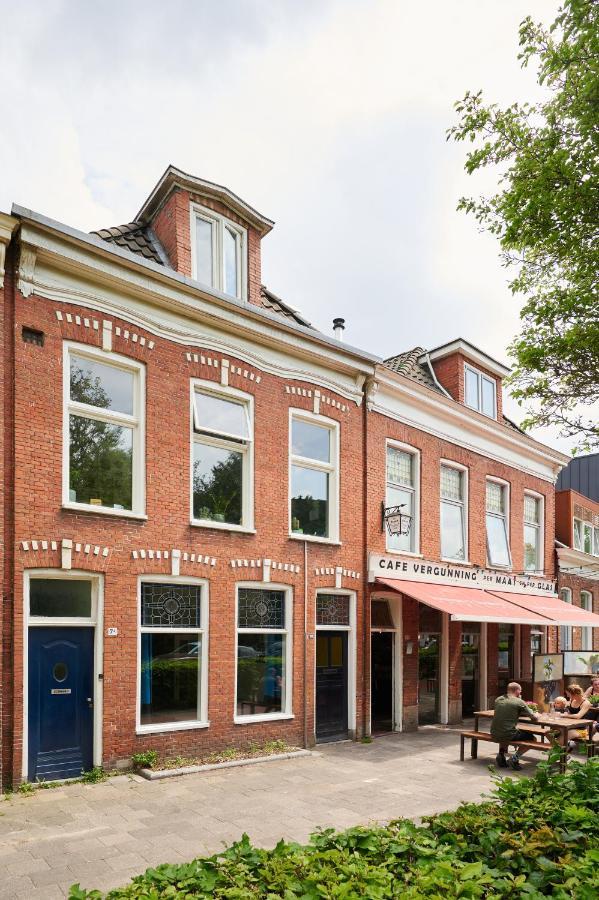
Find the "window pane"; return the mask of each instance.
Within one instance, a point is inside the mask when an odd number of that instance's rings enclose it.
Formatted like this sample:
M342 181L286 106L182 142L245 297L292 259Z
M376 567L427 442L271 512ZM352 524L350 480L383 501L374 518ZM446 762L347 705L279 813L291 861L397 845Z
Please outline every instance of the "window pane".
M443 557L453 559L465 559L464 533L463 516L463 507L448 503L441 503L441 552Z
M285 597L284 592L259 589L240 588L238 592L238 628L285 628Z
M213 257L213 234L214 228L213 224L197 216L196 221L196 277L197 281L210 286L214 286Z
M292 419L292 454L325 462L330 462L330 428L310 423L300 419Z
M413 516L413 493L409 491L387 485L386 502L387 507L404 505L402 513ZM413 550L414 521L413 518L407 535L389 534L387 530L387 547L390 549L403 550Z
M480 408L478 393L479 379L479 375L466 367L465 375L466 404L476 409Z
M253 715L282 712L285 693L285 672L286 638L285 634L253 634L243 633L238 635L237 666L237 715Z
M104 409L108 409L131 415L133 415L134 383L134 373L90 359L70 354L70 398L75 401L84 403Z
M39 579L35 578L30 580L30 616L70 616L87 617L91 616L91 584L90 580L52 579Z
M510 562L509 552L505 522L503 518L492 515L486 515L487 535L487 545L489 561L490 565L509 566Z
M593 554L599 557L599 527L594 527L594 543Z
M324 537L328 536L328 509L329 477L328 473L293 465L292 470L292 493L291 506L292 532Z
M486 488L486 511L504 515L505 509L504 507L505 493L503 486L494 482L487 481Z
M338 625L349 626L350 622L350 608L349 597L345 595L333 594L318 594L316 600L316 621L318 625Z
M592 554L592 526L585 524L584 527L584 540L583 549L585 553Z
M539 523L539 500L529 495L525 495L524 500L524 518L526 522L533 523Z
M574 549L582 549L582 523L578 520L574 519Z
M130 428L106 423L82 416L70 415L69 478L69 500L76 502L127 510L132 509L132 460L133 432Z
M446 466L441 466L441 496L445 499L455 500L458 501L462 500L462 471Z
M142 725L198 720L199 715L201 644L201 635L188 634L146 632L141 634L140 720Z
M482 397L482 412L491 417L495 417L495 398L496 386L495 382L484 377L481 377Z
M539 568L539 528L526 524L524 525L524 544L525 566L526 571L530 570L535 571Z
M224 259L225 279L224 292L233 296L238 296L237 248L239 239L238 233L232 231L229 227L225 226L224 231Z
M207 393L197 391L194 398L196 419L195 424L197 429L235 437L241 440L250 438L246 405Z
M179 627L201 627L201 587L197 585L192 585L143 582L141 588L141 620L142 626Z
M412 463L413 459L412 454L397 449L392 447L387 447L387 480L392 483L412 486L413 482Z
M242 524L242 453L194 441L193 481L193 514L195 519L204 519L231 524Z

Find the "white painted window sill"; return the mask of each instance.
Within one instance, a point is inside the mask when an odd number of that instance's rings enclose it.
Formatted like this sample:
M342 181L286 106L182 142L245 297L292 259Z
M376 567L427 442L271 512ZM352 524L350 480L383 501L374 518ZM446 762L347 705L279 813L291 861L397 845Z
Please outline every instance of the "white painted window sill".
M441 557L440 561L446 563L457 565L460 565L468 567L473 567L474 564L468 560L464 560L451 558Z
M283 714L264 714L241 716L234 716L234 724L248 724L262 722L275 721L290 720L295 718L294 714L288 713Z
M190 519L190 526L194 527L229 531L233 532L249 534L257 534L256 529L238 525L210 520L200 520Z
M146 514L128 510L121 510L108 507L69 502L62 504L62 509L75 512L83 512L115 517L132 519L141 521L145 521L149 518Z
M328 545L339 546L343 546L341 541L329 538L325 538L312 535L307 535L295 533L289 533L289 538L295 540Z
M183 731L208 728L210 724L209 720L205 722L194 721L168 724L170 723L158 723L154 725L148 725L144 726L140 725L136 727L136 734L141 735L145 734L166 733L177 731Z
M387 555L400 556L404 556L406 557L420 559L424 558L422 553L393 549L387 549L386 551Z

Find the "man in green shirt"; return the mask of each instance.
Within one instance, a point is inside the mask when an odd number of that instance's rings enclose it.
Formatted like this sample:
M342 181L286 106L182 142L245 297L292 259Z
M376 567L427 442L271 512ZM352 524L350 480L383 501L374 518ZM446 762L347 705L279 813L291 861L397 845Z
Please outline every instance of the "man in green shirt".
M526 718L534 722L538 722L538 717L521 698L522 688L517 682L510 682L507 687L507 694L497 698L494 707L494 715L491 726L491 734L499 743L499 752L496 757L497 766L504 768L508 766L506 755L509 744L515 744L519 741L537 740L535 736L529 732L518 730L517 725L519 718ZM514 769L522 769L519 760L526 751L520 752L516 746L516 750L510 759L509 764Z

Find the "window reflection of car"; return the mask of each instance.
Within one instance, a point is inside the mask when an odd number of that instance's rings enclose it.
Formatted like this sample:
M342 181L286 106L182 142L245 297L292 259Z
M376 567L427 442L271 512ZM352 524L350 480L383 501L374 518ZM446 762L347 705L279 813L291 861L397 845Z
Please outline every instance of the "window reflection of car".
M154 657L154 661L159 660L182 660L197 657L200 645L199 641L191 641L178 646L175 650Z
M253 647L239 644L238 647L238 658L255 658L261 656L260 652Z

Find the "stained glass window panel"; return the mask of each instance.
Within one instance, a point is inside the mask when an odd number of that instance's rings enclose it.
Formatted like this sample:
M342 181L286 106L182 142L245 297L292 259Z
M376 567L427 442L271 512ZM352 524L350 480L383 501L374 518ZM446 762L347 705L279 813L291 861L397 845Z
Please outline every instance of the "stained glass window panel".
M285 628L285 596L283 591L277 591L261 589L240 588L238 594L238 628L281 629Z
M462 501L462 472L454 468L446 466L441 466L441 496L445 499L457 501Z
M316 620L318 625L333 626L349 626L350 622L350 601L348 596L336 594L318 594L317 599Z
M176 628L182 628L201 627L201 585L194 585L159 583L151 583L143 582L141 592L141 626L148 626Z
M503 486L495 482L488 481L486 487L486 508L487 512L503 515L505 511L504 500L505 492Z
M525 494L524 501L524 518L526 522L533 524L539 524L539 502L537 498Z
M411 454L393 447L387 447L387 481L396 484L412 486L413 482L413 458Z

